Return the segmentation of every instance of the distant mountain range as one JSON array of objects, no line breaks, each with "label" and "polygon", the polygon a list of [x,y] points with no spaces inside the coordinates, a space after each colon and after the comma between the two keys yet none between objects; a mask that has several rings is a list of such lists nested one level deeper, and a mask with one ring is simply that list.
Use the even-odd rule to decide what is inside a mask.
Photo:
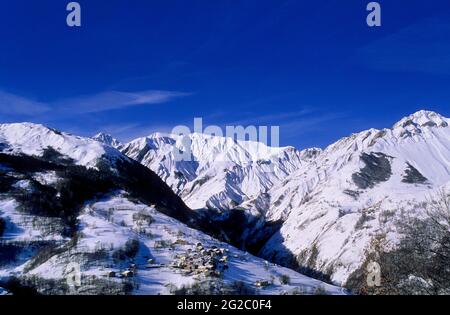
[{"label": "distant mountain range", "polygon": [[[160,294],[188,293],[239,294],[292,294],[347,293],[342,289],[324,282],[349,288],[375,254],[394,250],[404,234],[397,224],[406,216],[426,217],[426,205],[438,192],[450,190],[450,120],[432,111],[420,111],[402,119],[391,128],[381,130],[371,129],[341,139],[323,150],[314,148],[299,151],[293,147],[273,148],[260,143],[193,133],[186,139],[181,136],[158,133],[123,144],[104,132],[88,139],[30,123],[0,125],[0,287],[0,291],[54,294]],[[82,275],[82,286],[72,286],[66,281],[71,263],[79,267]],[[177,152],[190,152],[189,160],[177,160]]]},{"label": "distant mountain range", "polygon": [[218,240],[221,236],[220,227],[200,212],[191,210],[154,172],[122,154],[112,146],[31,123],[0,125],[0,293],[25,294],[311,294],[319,293],[344,294],[344,290],[263,260]]},{"label": "distant mountain range", "polygon": [[231,209],[244,211],[251,219],[247,227],[240,231],[244,236],[240,240],[242,247],[258,233],[257,228],[271,223],[281,223],[273,234],[258,250],[258,255],[281,264],[302,270],[311,270],[340,285],[345,285],[350,276],[361,267],[371,249],[374,239],[382,237],[393,247],[400,238],[394,223],[405,213],[419,215],[425,210],[420,205],[441,189],[447,189],[450,185],[450,134],[449,119],[434,112],[422,110],[402,119],[392,127],[381,130],[371,129],[341,139],[323,150],[315,148],[299,151],[292,147],[280,148],[269,148],[261,144],[199,134],[190,135],[193,161],[174,162],[173,149],[182,149],[181,136],[156,134],[116,146],[125,154],[153,170],[193,209],[208,208],[225,213]]}]

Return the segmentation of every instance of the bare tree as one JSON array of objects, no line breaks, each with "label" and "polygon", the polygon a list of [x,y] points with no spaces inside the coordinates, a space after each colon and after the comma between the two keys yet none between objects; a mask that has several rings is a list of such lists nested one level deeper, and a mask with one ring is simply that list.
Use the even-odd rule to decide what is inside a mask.
[{"label": "bare tree", "polygon": [[419,218],[408,218],[403,221],[401,225],[402,231],[405,235],[398,247],[398,249],[388,254],[388,262],[398,265],[395,267],[397,275],[393,284],[398,288],[400,293],[411,294],[450,294],[450,193],[444,190],[440,190],[435,197],[428,201],[426,205],[426,217],[421,219]]},{"label": "bare tree", "polygon": [[[403,236],[397,247],[389,252],[384,252],[382,247],[375,247],[368,257],[363,267],[351,276],[347,285],[357,293],[370,294],[450,294],[450,192],[441,189],[434,197],[427,201],[425,205],[425,217],[405,216],[400,219],[397,224]],[[382,286],[378,287],[368,287],[365,280],[367,275],[365,271],[368,263],[373,260],[378,262],[381,267]]]}]

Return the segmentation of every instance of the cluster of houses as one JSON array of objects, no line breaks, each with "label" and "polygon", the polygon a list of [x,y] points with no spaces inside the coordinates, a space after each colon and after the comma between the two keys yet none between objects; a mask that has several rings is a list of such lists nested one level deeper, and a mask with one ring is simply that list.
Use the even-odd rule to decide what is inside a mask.
[{"label": "cluster of houses", "polygon": [[112,278],[133,278],[137,271],[137,267],[136,264],[131,264],[126,270],[121,272],[111,271],[107,274],[107,277]]},{"label": "cluster of houses", "polygon": [[[215,246],[212,246],[208,248],[201,243],[197,243],[194,247],[188,248],[184,254],[177,254],[174,256],[174,260],[170,267],[180,270],[183,275],[190,276],[220,277],[222,276],[223,272],[229,268],[228,263],[230,253],[228,249]],[[124,271],[120,272],[110,271],[107,275],[107,277],[114,278],[130,278],[135,276],[137,271],[137,266],[133,263]],[[154,259],[148,259],[146,269],[160,268],[165,265],[155,263]],[[264,288],[270,285],[270,281],[260,280],[255,283],[256,287]],[[187,245],[178,241],[172,245]],[[237,254],[232,257],[238,258]],[[156,244],[154,248],[159,248]],[[165,245],[160,247],[166,247]]]},{"label": "cluster of houses", "polygon": [[204,247],[201,243],[197,243],[195,247],[187,249],[186,253],[182,255],[178,254],[175,256],[175,260],[172,266],[174,268],[180,269],[184,275],[203,275],[208,277],[212,276],[216,277],[220,277],[225,270],[228,269],[228,256],[229,250],[224,248],[218,248],[216,245],[209,248]]}]

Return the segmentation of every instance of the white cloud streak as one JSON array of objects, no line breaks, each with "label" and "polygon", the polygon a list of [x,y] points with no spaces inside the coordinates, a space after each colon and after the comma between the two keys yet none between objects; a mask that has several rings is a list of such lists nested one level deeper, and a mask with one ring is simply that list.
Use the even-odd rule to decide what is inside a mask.
[{"label": "white cloud streak", "polygon": [[88,95],[74,98],[64,99],[58,101],[46,103],[36,101],[32,99],[0,90],[0,114],[11,116],[37,116],[45,114],[47,120],[57,120],[72,115],[77,115],[101,112],[126,108],[134,106],[145,105],[151,105],[167,103],[175,99],[191,95],[192,94],[188,93],[173,91],[151,90],[135,92],[107,91],[92,95]]},{"label": "white cloud streak", "polygon": [[74,113],[78,114],[93,113],[119,109],[140,105],[150,105],[166,103],[178,98],[192,95],[187,93],[172,91],[148,90],[149,91],[133,92],[107,91],[93,95],[85,96],[70,99],[66,99],[57,102],[53,105],[59,112],[66,113]]},{"label": "white cloud streak", "polygon": [[0,114],[9,115],[20,115],[29,116],[43,114],[51,109],[49,105],[47,104],[32,100],[25,97],[13,94],[0,90]]}]

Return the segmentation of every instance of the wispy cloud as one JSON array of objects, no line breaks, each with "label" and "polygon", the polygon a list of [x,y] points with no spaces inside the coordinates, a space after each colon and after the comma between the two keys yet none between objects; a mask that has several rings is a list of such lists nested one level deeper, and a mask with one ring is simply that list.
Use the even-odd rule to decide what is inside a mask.
[{"label": "wispy cloud", "polygon": [[41,114],[46,112],[51,109],[49,105],[44,103],[39,102],[25,97],[13,94],[0,90],[0,114],[9,115],[18,115],[31,116]]},{"label": "wispy cloud", "polygon": [[166,103],[178,98],[192,95],[188,93],[173,91],[149,90],[147,91],[133,92],[107,91],[92,95],[78,97],[59,101],[53,104],[53,107],[62,113],[74,113],[78,114],[93,113],[119,109],[140,105],[149,105]]},{"label": "wispy cloud", "polygon": [[87,95],[73,98],[69,98],[46,103],[37,101],[26,97],[0,90],[0,114],[11,116],[21,119],[26,117],[33,116],[39,120],[40,115],[45,115],[45,120],[56,120],[63,119],[69,116],[101,112],[126,108],[141,105],[150,105],[167,103],[175,99],[191,95],[191,93],[180,92],[176,91],[150,90],[136,92],[106,91],[91,95]]}]

